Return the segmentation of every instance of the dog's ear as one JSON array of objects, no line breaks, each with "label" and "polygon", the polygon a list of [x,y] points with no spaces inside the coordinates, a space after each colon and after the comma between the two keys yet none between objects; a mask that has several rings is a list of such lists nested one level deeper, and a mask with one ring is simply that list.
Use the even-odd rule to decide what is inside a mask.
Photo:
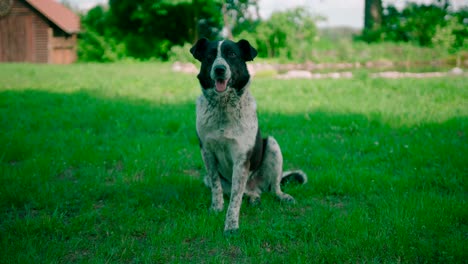
[{"label": "dog's ear", "polygon": [[207,47],[209,40],[205,38],[202,38],[197,41],[197,42],[190,50],[190,51],[194,58],[200,61],[201,61],[203,57]]},{"label": "dog's ear", "polygon": [[257,50],[251,46],[249,42],[247,40],[243,39],[241,39],[241,40],[237,42],[237,44],[239,47],[242,53],[242,57],[244,60],[245,61],[253,61],[253,60],[257,55]]}]

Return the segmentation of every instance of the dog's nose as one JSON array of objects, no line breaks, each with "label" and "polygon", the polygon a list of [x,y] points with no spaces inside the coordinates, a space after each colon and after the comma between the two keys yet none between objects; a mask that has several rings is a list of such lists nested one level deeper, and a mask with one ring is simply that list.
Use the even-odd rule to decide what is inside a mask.
[{"label": "dog's nose", "polygon": [[226,66],[222,65],[217,65],[216,67],[215,65],[214,72],[216,76],[223,76],[226,72],[227,68],[226,70]]}]

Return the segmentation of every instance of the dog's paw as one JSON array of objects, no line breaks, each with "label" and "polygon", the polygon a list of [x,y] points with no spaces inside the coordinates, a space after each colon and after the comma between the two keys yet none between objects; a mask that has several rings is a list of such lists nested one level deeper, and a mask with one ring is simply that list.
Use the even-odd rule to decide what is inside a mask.
[{"label": "dog's paw", "polygon": [[212,204],[209,210],[212,213],[219,213],[223,211],[223,205],[216,205]]},{"label": "dog's paw", "polygon": [[253,207],[256,207],[260,205],[261,204],[261,200],[260,197],[249,197],[248,202],[249,205]]},{"label": "dog's paw", "polygon": [[296,202],[295,200],[291,195],[287,194],[282,194],[280,198],[279,196],[280,202],[290,204],[295,204]]},{"label": "dog's paw", "polygon": [[228,238],[237,237],[240,235],[240,232],[238,228],[234,229],[232,229],[224,230],[224,237]]}]

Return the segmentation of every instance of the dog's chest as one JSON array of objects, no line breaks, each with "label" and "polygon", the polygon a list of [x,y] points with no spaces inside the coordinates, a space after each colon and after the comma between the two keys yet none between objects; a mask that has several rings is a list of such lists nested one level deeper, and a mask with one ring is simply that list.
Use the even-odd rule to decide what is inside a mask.
[{"label": "dog's chest", "polygon": [[224,142],[231,144],[231,141],[240,141],[247,144],[251,141],[254,142],[258,127],[258,123],[256,113],[255,106],[250,104],[242,104],[237,106],[217,107],[213,107],[208,104],[205,99],[200,98],[197,103],[197,131],[200,138],[205,144],[214,141],[218,144]]},{"label": "dog's chest", "polygon": [[202,147],[208,150],[216,156],[221,172],[225,177],[230,178],[233,164],[238,160],[246,158],[254,146],[258,128],[258,124],[255,101],[250,94],[245,94],[236,104],[214,105],[208,103],[207,99],[202,96],[197,100],[197,132],[201,142]]}]

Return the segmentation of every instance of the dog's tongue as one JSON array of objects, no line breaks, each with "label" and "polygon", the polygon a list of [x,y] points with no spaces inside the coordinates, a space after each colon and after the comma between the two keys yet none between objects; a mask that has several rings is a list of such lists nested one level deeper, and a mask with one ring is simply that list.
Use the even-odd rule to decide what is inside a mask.
[{"label": "dog's tongue", "polygon": [[224,92],[226,90],[227,86],[228,80],[222,80],[218,79],[217,81],[216,79],[216,90],[219,92]]}]

